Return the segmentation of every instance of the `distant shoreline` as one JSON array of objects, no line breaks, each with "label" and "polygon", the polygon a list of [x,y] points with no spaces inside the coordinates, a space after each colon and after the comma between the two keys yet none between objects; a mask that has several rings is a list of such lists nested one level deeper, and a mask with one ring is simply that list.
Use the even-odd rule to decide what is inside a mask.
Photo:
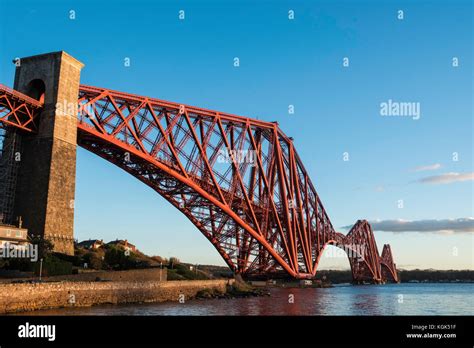
[{"label": "distant shoreline", "polygon": [[[400,283],[474,283],[474,270],[422,270],[416,269],[414,270],[399,270]],[[334,284],[343,283],[350,283],[352,280],[352,275],[350,270],[319,270],[316,275],[316,279],[320,279],[327,280]]]}]

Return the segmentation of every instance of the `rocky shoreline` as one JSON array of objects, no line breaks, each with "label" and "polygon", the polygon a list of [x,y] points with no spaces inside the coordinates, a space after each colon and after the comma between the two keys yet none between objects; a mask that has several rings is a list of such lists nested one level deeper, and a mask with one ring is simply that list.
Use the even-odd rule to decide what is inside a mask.
[{"label": "rocky shoreline", "polygon": [[212,289],[208,288],[198,291],[194,299],[226,299],[243,298],[265,296],[270,296],[270,291],[266,288],[258,288],[254,287],[242,282],[235,282],[232,284],[228,284],[224,292],[219,289],[214,288]]}]

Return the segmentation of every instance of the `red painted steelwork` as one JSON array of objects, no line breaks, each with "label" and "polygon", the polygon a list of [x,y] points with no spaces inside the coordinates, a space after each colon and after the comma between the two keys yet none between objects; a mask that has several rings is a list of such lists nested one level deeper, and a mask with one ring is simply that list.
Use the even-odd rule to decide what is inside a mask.
[{"label": "red painted steelwork", "polygon": [[[78,145],[117,165],[152,188],[188,217],[192,222],[214,246],[232,270],[245,276],[278,274],[283,272],[293,278],[314,278],[324,247],[329,244],[340,246],[348,252],[354,280],[358,282],[383,282],[381,264],[389,268],[393,280],[398,280],[390,249],[379,256],[372,229],[366,220],[358,221],[346,236],[335,231],[305,168],[294,147],[292,140],[281,131],[277,124],[166,101],[94,87],[81,85],[78,100]],[[33,115],[30,123],[0,121],[19,128],[34,131]],[[16,97],[13,93],[4,92],[7,106]],[[23,99],[25,105],[29,100]]]},{"label": "red painted steelwork", "polygon": [[38,130],[37,123],[37,117],[41,111],[43,105],[42,103],[19,92],[0,84],[0,126],[13,126],[27,132],[35,132]]},{"label": "red painted steelwork", "polygon": [[382,253],[380,261],[382,278],[385,281],[389,281],[398,283],[400,281],[397,270],[396,265],[394,262],[392,253],[391,248],[389,244],[384,244]]}]

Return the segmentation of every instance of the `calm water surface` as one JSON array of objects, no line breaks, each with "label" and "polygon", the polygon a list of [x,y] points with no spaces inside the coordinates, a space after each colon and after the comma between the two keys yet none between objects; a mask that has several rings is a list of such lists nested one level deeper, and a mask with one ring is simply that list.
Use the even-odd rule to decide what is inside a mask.
[{"label": "calm water surface", "polygon": [[[289,289],[277,288],[270,289],[271,296],[233,299],[190,300],[183,304],[173,303],[134,304],[118,305],[104,305],[86,308],[74,308],[47,310],[25,313],[20,314],[37,315],[194,315],[198,316],[209,315],[474,315],[474,284],[428,284],[394,284],[361,286],[339,285],[332,288],[293,288]],[[294,294],[294,304],[288,303],[289,294]]]}]

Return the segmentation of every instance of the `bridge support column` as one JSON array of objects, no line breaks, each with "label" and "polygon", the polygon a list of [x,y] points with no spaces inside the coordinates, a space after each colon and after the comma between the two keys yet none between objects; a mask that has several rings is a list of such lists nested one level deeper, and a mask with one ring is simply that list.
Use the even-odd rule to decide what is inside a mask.
[{"label": "bridge support column", "polygon": [[24,227],[28,229],[30,235],[39,235],[54,243],[54,251],[72,255],[74,251],[73,230],[76,164],[77,106],[80,74],[83,64],[63,51],[21,58],[16,69],[14,89],[39,100],[44,100],[44,108],[39,118],[39,134],[22,136],[22,150],[15,196],[14,213],[16,217],[21,217]]}]

